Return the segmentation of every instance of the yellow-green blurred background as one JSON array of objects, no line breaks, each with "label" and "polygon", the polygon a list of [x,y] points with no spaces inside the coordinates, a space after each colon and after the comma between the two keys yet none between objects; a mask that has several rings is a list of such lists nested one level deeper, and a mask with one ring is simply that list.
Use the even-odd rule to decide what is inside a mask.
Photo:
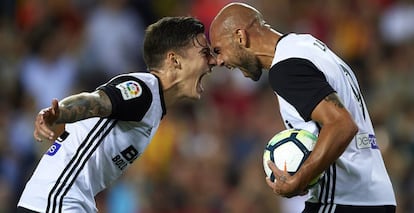
[{"label": "yellow-green blurred background", "polygon": [[[0,8],[0,212],[13,212],[22,189],[48,144],[36,143],[32,137],[34,117],[40,109],[48,106],[53,97],[60,99],[71,94],[83,91],[90,91],[116,74],[145,70],[142,60],[141,50],[144,28],[163,16],[194,16],[206,24],[207,30],[213,17],[230,0],[1,0]],[[267,84],[266,72],[258,84],[246,79],[238,72],[219,68],[204,81],[206,90],[201,100],[188,102],[168,111],[155,138],[141,158],[111,187],[98,195],[97,203],[101,213],[235,213],[300,212],[305,198],[281,199],[274,195],[265,183],[262,161],[263,148],[272,135],[283,129],[275,97]],[[295,32],[312,34],[326,43],[350,64],[358,77],[377,135],[377,139],[397,195],[399,213],[414,212],[413,196],[414,188],[414,2],[409,0],[310,0],[306,1],[272,0],[251,0],[246,2],[260,10],[269,24],[282,33]]]}]

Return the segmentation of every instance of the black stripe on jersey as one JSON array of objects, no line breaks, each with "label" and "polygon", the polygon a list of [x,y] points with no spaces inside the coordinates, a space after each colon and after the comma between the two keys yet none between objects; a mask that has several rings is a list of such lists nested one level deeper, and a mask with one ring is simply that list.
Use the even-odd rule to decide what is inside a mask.
[{"label": "black stripe on jersey", "polygon": [[106,137],[116,124],[117,122],[117,120],[116,119],[102,135],[99,140],[98,140],[94,146],[89,152],[86,157],[81,164],[78,169],[78,170],[75,175],[74,175],[72,180],[68,185],[62,195],[60,199],[59,206],[59,212],[62,212],[63,202],[63,198],[65,197],[69,190],[71,188],[75,181],[78,176],[83,169],[85,165],[88,161],[92,155],[102,142],[105,137]]},{"label": "black stripe on jersey", "polygon": [[[62,212],[62,205],[64,196],[66,195],[69,189],[73,184],[82,169],[93,153],[100,144],[107,134],[110,132],[117,122],[116,120],[104,119],[100,119],[91,130],[86,137],[77,150],[75,154],[72,158],[59,177],[48,196],[48,203],[47,207],[46,212],[56,212],[56,208],[59,200],[59,207],[58,212]],[[100,139],[96,143],[96,139],[100,136]],[[91,150],[91,146],[95,143],[94,147]],[[99,127],[104,120],[104,124]],[[64,189],[66,185],[68,185],[65,190]],[[91,141],[89,139],[92,137]]]},{"label": "black stripe on jersey", "polygon": [[326,171],[324,175],[323,174],[323,178],[320,182],[320,189],[318,203],[322,203],[322,199],[325,189],[325,187],[327,180],[326,180],[328,177],[327,178],[328,174]]},{"label": "black stripe on jersey", "polygon": [[332,170],[332,186],[331,195],[330,208],[328,212],[331,212],[334,205],[335,200],[333,199],[335,199],[335,195],[336,181],[336,163],[335,163],[331,166]]},{"label": "black stripe on jersey", "polygon": [[312,112],[319,102],[323,100],[326,96],[335,91],[329,84],[326,79],[324,74],[309,60],[301,58],[288,58],[273,65],[269,71],[269,82],[274,91],[294,107],[305,121],[310,121]]},{"label": "black stripe on jersey", "polygon": [[334,202],[335,198],[336,178],[336,163],[334,163],[326,170],[323,181],[321,181],[321,188],[319,196],[319,203],[322,205],[319,207],[321,211],[319,212],[334,212],[335,210],[335,206],[336,206]]},{"label": "black stripe on jersey", "polygon": [[46,210],[48,213],[51,207],[51,206],[55,207],[55,203],[52,203],[52,197],[55,191],[60,184],[62,180],[62,179],[67,172],[67,171],[73,163],[79,154],[81,149],[87,144],[86,142],[88,141],[92,134],[97,128],[103,120],[104,119],[100,119],[91,130],[88,134],[84,141],[82,142],[74,156],[70,161],[61,174],[58,178],[55,184],[49,193],[48,200],[48,204]]},{"label": "black stripe on jersey", "polygon": [[[103,91],[107,94],[111,101],[112,107],[112,112],[109,118],[116,119],[124,121],[141,121],[149,109],[152,103],[153,99],[152,93],[148,86],[140,79],[137,78],[130,75],[121,75],[111,80],[107,83],[97,88]],[[133,88],[133,90],[138,90],[140,86],[142,91],[135,91],[142,93],[139,95],[132,95],[129,93],[135,93],[130,91],[130,88]],[[123,93],[129,95],[131,98],[124,99]],[[123,84],[129,84],[131,83],[138,85],[130,87],[125,85]],[[118,88],[121,84],[123,89]]]},{"label": "black stripe on jersey", "polygon": [[324,197],[323,202],[325,205],[323,205],[323,209],[324,208],[322,212],[324,212],[326,207],[327,202],[328,204],[329,193],[330,189],[331,173],[330,168],[325,172],[327,172],[326,175],[327,175],[326,182],[325,186],[326,186],[324,194]]}]

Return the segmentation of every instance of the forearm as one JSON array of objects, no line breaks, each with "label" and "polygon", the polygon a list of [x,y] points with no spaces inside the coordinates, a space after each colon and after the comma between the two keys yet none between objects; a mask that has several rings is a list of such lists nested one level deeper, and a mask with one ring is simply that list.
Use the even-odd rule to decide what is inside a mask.
[{"label": "forearm", "polygon": [[106,117],[110,115],[112,110],[111,103],[108,97],[101,91],[97,92],[91,93],[82,93],[75,95],[70,96],[66,98],[59,102],[59,115],[55,123],[72,123],[81,120],[93,117]]},{"label": "forearm", "polygon": [[310,156],[304,163],[298,172],[298,177],[301,181],[301,188],[306,188],[308,183],[324,171],[333,163],[340,157],[355,135],[357,131],[357,127],[352,120],[342,120],[341,122],[333,124],[325,125],[321,130],[319,134],[318,140]]}]

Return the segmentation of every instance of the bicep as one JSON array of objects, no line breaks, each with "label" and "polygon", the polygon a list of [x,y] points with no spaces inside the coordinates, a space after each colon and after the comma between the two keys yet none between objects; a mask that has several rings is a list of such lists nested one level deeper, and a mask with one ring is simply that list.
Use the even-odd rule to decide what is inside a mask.
[{"label": "bicep", "polygon": [[94,112],[93,112],[95,116],[102,117],[106,117],[110,115],[112,111],[112,105],[111,101],[109,97],[104,91],[98,90],[90,94],[94,97],[92,97],[93,100],[96,105],[95,107],[92,107]]},{"label": "bicep", "polygon": [[344,107],[340,99],[337,95],[336,93],[331,93],[321,100],[316,106],[313,110],[311,114],[311,119],[323,125],[324,124],[337,120],[338,118],[343,116],[348,113],[347,112],[347,111]]},{"label": "bicep", "polygon": [[354,132],[356,128],[356,125],[350,113],[344,106],[339,96],[335,93],[331,93],[319,102],[314,109],[311,114],[311,119],[318,123],[320,126],[325,127],[329,126],[334,127],[343,132]]},{"label": "bicep", "polygon": [[91,93],[85,92],[70,96],[62,100],[59,104],[59,117],[56,123],[70,123],[89,118],[94,117],[106,117],[110,115],[112,110],[112,105],[110,100],[106,93],[102,91],[96,91]]}]

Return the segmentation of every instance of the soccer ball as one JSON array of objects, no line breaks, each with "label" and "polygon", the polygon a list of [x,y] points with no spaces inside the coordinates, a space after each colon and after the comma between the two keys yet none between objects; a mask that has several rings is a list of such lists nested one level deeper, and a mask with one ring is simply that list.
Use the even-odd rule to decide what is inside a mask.
[{"label": "soccer ball", "polygon": [[[313,150],[317,140],[317,136],[308,131],[301,129],[289,129],[280,132],[275,135],[268,143],[265,148],[263,156],[263,163],[265,174],[270,178],[272,182],[275,182],[275,177],[273,173],[267,164],[268,159],[269,160],[273,161],[280,170],[287,171],[290,175],[294,175]],[[313,179],[309,185],[310,188],[315,185],[319,181],[321,174],[317,178]]]}]

